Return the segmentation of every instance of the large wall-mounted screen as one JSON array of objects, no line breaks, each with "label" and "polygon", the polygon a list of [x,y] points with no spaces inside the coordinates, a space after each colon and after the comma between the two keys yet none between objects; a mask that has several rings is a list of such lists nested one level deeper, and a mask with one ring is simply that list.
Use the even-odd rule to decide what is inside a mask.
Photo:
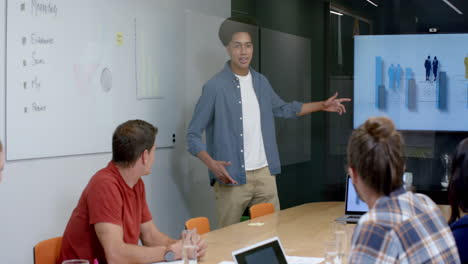
[{"label": "large wall-mounted screen", "polygon": [[395,35],[355,36],[355,51],[354,68],[355,72],[354,87],[354,129],[363,123],[370,116],[387,116],[393,119],[398,129],[403,130],[434,131],[468,131],[468,34],[434,34],[432,35]]}]

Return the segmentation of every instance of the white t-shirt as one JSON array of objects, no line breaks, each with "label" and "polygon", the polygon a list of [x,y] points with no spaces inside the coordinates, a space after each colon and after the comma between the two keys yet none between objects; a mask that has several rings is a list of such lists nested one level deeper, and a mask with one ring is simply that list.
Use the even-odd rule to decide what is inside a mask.
[{"label": "white t-shirt", "polygon": [[252,77],[250,72],[245,76],[236,75],[239,80],[242,104],[243,122],[243,134],[239,135],[243,138],[244,148],[245,170],[247,171],[262,168],[268,165],[265,152],[262,133],[261,125],[260,110],[257,98],[253,86]]}]

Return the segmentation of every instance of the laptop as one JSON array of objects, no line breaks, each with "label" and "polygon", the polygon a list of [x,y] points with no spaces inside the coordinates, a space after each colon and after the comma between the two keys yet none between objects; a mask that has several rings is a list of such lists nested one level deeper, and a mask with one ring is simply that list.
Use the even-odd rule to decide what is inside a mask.
[{"label": "laptop", "polygon": [[232,255],[236,264],[301,264],[316,263],[320,263],[323,259],[304,257],[295,257],[285,256],[283,248],[278,237],[274,237],[249,246],[232,252]]},{"label": "laptop", "polygon": [[368,207],[366,203],[360,199],[355,189],[350,176],[348,174],[346,182],[345,206],[345,215],[338,218],[334,221],[340,222],[351,223],[357,223],[362,215],[368,212]]}]

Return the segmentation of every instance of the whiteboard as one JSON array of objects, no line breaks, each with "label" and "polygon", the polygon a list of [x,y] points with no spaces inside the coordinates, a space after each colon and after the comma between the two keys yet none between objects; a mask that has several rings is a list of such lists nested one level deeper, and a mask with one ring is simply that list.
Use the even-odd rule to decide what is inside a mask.
[{"label": "whiteboard", "polygon": [[[184,20],[184,11],[169,2],[154,1],[102,0],[7,0],[6,64],[6,152],[8,160],[26,159],[105,152],[111,152],[111,136],[116,126],[129,119],[136,119],[146,116],[153,116],[147,121],[159,127],[157,147],[170,147],[174,145],[175,122],[170,113],[177,103],[173,90],[183,84],[177,74],[177,64],[183,63],[183,54],[177,50],[177,45],[170,45],[170,41],[176,41],[181,31],[169,32],[163,28],[170,22],[177,27],[177,20]],[[155,16],[166,21],[156,23],[137,23],[151,21]]]}]

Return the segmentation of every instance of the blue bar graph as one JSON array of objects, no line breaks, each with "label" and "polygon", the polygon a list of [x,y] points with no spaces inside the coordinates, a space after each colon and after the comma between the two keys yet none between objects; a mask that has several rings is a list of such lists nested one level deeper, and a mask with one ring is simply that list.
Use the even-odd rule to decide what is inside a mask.
[{"label": "blue bar graph", "polygon": [[416,97],[417,99],[417,93],[416,82],[414,79],[410,79],[408,82],[407,94],[406,98],[407,104],[407,108],[412,111],[416,111],[417,109],[417,102]]},{"label": "blue bar graph", "polygon": [[386,85],[380,85],[378,88],[378,93],[377,104],[379,109],[382,110],[386,110],[387,104],[386,106],[387,92],[385,86]]},{"label": "blue bar graph", "polygon": [[383,64],[382,57],[378,56],[376,56],[375,69],[375,86],[376,96],[375,100],[377,108],[382,110],[386,108],[385,101],[386,103],[386,98],[385,87],[383,84]]},{"label": "blue bar graph", "polygon": [[406,105],[409,110],[415,111],[417,107],[417,101],[416,99],[417,97],[416,82],[414,78],[412,69],[411,68],[407,68],[405,69],[406,89],[406,94],[405,101]]},{"label": "blue bar graph", "polygon": [[447,76],[446,72],[439,72],[439,75],[438,80],[436,84],[437,97],[438,105],[439,110],[448,110],[448,100],[447,81]]}]

